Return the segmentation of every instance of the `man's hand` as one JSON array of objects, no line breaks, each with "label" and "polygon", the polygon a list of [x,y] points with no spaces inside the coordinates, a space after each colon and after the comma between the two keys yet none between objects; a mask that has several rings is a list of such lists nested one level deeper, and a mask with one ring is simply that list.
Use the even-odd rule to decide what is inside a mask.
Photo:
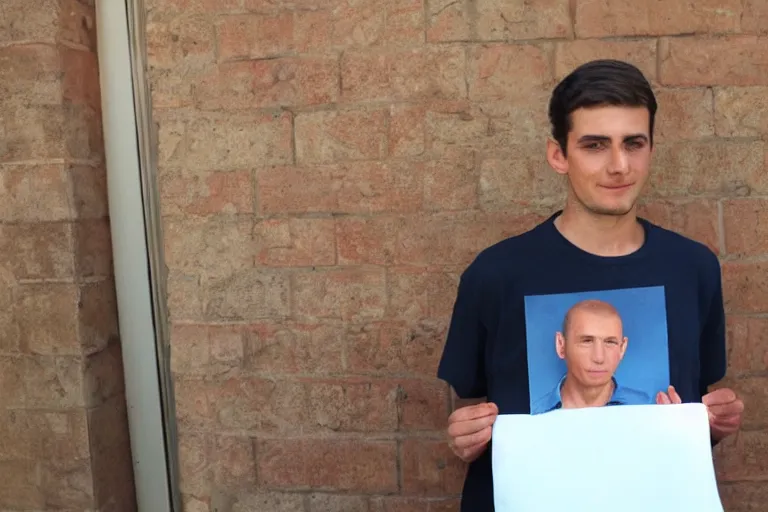
[{"label": "man's hand", "polygon": [[492,432],[492,426],[498,414],[498,407],[492,403],[483,403],[458,408],[449,416],[447,432],[451,449],[459,458],[468,463],[473,461],[482,454],[491,438]]},{"label": "man's hand", "polygon": [[733,390],[726,388],[721,388],[709,393],[702,398],[702,402],[706,405],[709,412],[710,429],[712,437],[715,441],[719,441],[736,432],[741,425],[744,408],[744,402],[738,398]]},{"label": "man's hand", "polygon": [[675,390],[674,386],[669,386],[667,392],[660,391],[656,396],[656,404],[681,404],[682,401],[679,395]]}]

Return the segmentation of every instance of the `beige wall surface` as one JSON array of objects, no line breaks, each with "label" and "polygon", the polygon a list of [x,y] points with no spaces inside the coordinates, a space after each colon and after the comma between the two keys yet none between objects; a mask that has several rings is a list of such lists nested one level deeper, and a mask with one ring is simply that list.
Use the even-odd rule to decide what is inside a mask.
[{"label": "beige wall surface", "polygon": [[93,0],[3,0],[0,4],[0,440],[0,510],[135,511],[132,472],[114,286],[106,191]]},{"label": "beige wall surface", "polygon": [[[183,493],[186,511],[363,512],[456,511],[464,468],[449,452],[441,434],[453,400],[447,388],[434,377],[460,272],[481,248],[532,226],[559,205],[563,188],[543,159],[547,97],[555,83],[577,64],[598,57],[619,57],[637,64],[653,82],[660,102],[655,169],[642,214],[710,245],[723,259],[730,364],[727,381],[743,395],[747,408],[743,431],[716,450],[718,475],[728,512],[759,510],[768,502],[768,212],[768,2],[762,0],[703,2],[664,1],[330,0],[148,0],[148,47],[162,202]],[[132,510],[131,479],[106,206],[92,0],[7,0],[0,5],[0,213],[1,341],[0,466],[0,508],[11,510]]]},{"label": "beige wall surface", "polygon": [[761,0],[705,2],[664,1],[332,0],[149,0],[147,28],[165,238],[184,499],[189,510],[340,511],[455,511],[465,468],[449,452],[442,435],[451,402],[449,388],[434,378],[460,271],[484,246],[530,227],[559,206],[564,188],[545,163],[546,103],[553,85],[576,65],[599,56],[626,59],[640,67],[652,81],[660,101],[655,168],[643,215],[708,244],[723,258],[730,361],[728,380],[748,403],[743,432],[717,450],[718,473],[729,511],[751,510],[768,501],[768,271],[768,168],[768,3]]}]

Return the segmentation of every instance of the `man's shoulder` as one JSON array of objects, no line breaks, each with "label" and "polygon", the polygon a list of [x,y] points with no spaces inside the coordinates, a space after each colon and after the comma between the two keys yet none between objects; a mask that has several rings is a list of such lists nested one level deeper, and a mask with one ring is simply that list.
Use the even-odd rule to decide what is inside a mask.
[{"label": "man's shoulder", "polygon": [[537,248],[545,249],[545,244],[542,238],[543,233],[544,221],[520,233],[502,239],[480,250],[465,270],[464,274],[469,278],[498,277],[498,272],[503,268],[512,269],[518,268],[527,259],[536,258]]},{"label": "man's shoulder", "polygon": [[550,411],[556,407],[559,401],[557,394],[557,390],[556,388],[549,391],[544,395],[539,398],[532,404],[530,413],[533,415],[545,413]]},{"label": "man's shoulder", "polygon": [[644,219],[649,225],[653,231],[655,242],[654,246],[660,261],[667,265],[676,263],[686,268],[692,268],[696,270],[701,278],[711,282],[720,278],[720,261],[717,255],[711,247],[705,243],[673,230],[650,222]]},{"label": "man's shoulder", "polygon": [[665,261],[677,260],[687,265],[694,265],[699,268],[708,271],[715,271],[719,272],[719,260],[717,255],[710,246],[702,241],[693,238],[671,229],[660,226],[645,219],[642,219],[649,225],[652,230],[656,241],[655,246],[657,251],[663,252]]}]

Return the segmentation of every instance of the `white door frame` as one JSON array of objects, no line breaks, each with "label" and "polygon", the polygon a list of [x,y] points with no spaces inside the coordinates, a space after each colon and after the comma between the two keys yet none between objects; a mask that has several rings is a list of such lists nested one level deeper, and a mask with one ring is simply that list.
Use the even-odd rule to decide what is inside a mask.
[{"label": "white door frame", "polygon": [[169,362],[170,351],[167,320],[164,263],[156,169],[156,140],[151,118],[151,99],[146,75],[145,8],[143,0],[96,0],[96,23],[109,208],[115,280],[130,435],[137,503],[139,512],[181,512],[178,482],[178,459],[175,411]]}]

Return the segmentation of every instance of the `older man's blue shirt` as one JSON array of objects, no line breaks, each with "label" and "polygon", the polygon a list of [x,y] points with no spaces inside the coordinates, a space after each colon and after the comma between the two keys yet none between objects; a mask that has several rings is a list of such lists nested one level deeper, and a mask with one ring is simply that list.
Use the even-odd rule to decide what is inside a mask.
[{"label": "older man's blue shirt", "polygon": [[[623,387],[618,384],[615,378],[613,378],[614,390],[610,399],[606,404],[607,406],[614,405],[641,405],[654,403],[649,395],[642,391],[627,387]],[[531,414],[539,414],[551,411],[562,407],[561,389],[566,377],[565,374],[560,380],[555,388],[537,401],[531,409]]]}]

